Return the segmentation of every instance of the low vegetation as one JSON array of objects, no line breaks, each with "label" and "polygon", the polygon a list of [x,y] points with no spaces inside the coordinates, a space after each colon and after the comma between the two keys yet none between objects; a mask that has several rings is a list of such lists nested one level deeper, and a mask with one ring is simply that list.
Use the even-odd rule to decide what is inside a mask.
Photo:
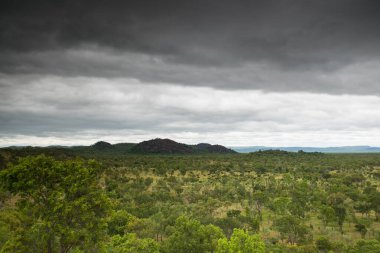
[{"label": "low vegetation", "polygon": [[0,172],[1,191],[0,196],[0,252],[128,252],[157,253],[203,253],[300,252],[380,252],[380,154],[332,154],[274,151],[261,151],[248,154],[213,154],[209,153],[186,155],[148,155],[108,151],[111,147],[102,144],[98,151],[94,152],[56,147],[48,149],[27,148],[18,150],[0,149],[2,168]]}]

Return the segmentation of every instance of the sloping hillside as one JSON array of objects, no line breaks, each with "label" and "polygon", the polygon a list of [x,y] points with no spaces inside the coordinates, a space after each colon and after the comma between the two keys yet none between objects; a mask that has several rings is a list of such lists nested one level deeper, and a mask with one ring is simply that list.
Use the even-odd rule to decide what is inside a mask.
[{"label": "sloping hillside", "polygon": [[152,140],[144,141],[134,146],[130,151],[134,153],[155,154],[196,154],[219,153],[223,154],[232,153],[236,153],[236,152],[223,146],[219,145],[213,145],[206,143],[202,143],[195,145],[190,145],[179,143],[169,139],[161,139],[157,138]]},{"label": "sloping hillside", "polygon": [[152,140],[144,141],[134,146],[131,150],[131,152],[135,153],[154,154],[190,154],[194,152],[192,147],[188,145],[176,142],[172,140],[168,139],[161,139],[157,138]]}]

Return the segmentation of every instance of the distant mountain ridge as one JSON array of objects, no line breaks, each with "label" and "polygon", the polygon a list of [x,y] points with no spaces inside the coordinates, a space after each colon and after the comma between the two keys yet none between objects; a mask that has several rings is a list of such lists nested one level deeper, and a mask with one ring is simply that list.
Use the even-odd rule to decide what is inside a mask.
[{"label": "distant mountain ridge", "polygon": [[0,148],[0,150],[12,150],[14,151],[38,153],[42,151],[50,151],[54,152],[59,150],[65,153],[76,154],[128,154],[201,154],[206,154],[210,153],[217,154],[217,153],[224,154],[232,154],[238,152],[220,145],[214,145],[206,143],[201,143],[194,145],[185,144],[174,141],[170,139],[165,139],[158,138],[149,140],[138,143],[121,143],[113,144],[103,141],[99,141],[89,146],[56,146],[56,145],[44,147],[22,146],[13,146]]},{"label": "distant mountain ridge", "polygon": [[223,146],[219,145],[213,145],[206,143],[202,143],[195,145],[190,145],[179,143],[169,139],[162,139],[158,138],[153,140],[144,141],[138,144],[131,148],[131,153],[160,154],[190,154],[213,153],[220,153],[224,154],[231,153],[236,153],[236,152]]},{"label": "distant mountain ridge", "polygon": [[116,154],[120,155],[129,154],[223,154],[246,153],[269,150],[281,150],[289,152],[297,152],[301,150],[305,152],[336,153],[380,153],[380,147],[364,146],[316,147],[281,147],[259,146],[243,146],[227,147],[220,145],[214,145],[206,143],[201,143],[194,145],[179,143],[173,140],[156,138],[138,143],[120,143],[112,144],[104,141],[100,141],[88,146],[62,146],[56,145],[45,147],[19,146],[13,146],[1,148],[0,149],[4,151],[6,150],[14,152],[37,154],[43,152],[47,153],[52,152],[59,152],[72,155],[81,154]]},{"label": "distant mountain ridge", "polygon": [[131,148],[131,152],[135,153],[162,154],[166,154],[164,153],[171,154],[185,154],[190,153],[192,152],[192,148],[188,145],[176,142],[172,140],[168,139],[164,139],[156,138],[158,139],[154,139],[146,141],[141,142],[133,147]]},{"label": "distant mountain ridge", "polygon": [[180,154],[186,155],[201,154],[234,154],[238,152],[220,145],[213,145],[206,143],[202,143],[195,145],[190,145],[176,142],[169,139],[160,139],[158,138],[138,143],[122,143],[112,144],[104,141],[100,141],[88,146],[67,146],[53,145],[45,147],[31,146],[13,146],[0,148],[0,169],[5,167],[8,162],[16,161],[18,157],[23,157],[33,155],[38,155],[43,154],[54,157],[58,159],[63,159],[79,157],[93,158],[106,157],[122,157],[126,155],[143,154],[141,155],[157,154],[161,155]]},{"label": "distant mountain ridge", "polygon": [[229,147],[232,149],[240,153],[246,153],[255,152],[260,150],[264,151],[265,150],[281,150],[291,152],[297,152],[301,150],[305,152],[310,152],[333,153],[380,153],[380,147],[362,146],[349,146],[327,147],[279,147],[257,146],[242,146],[240,147]]}]

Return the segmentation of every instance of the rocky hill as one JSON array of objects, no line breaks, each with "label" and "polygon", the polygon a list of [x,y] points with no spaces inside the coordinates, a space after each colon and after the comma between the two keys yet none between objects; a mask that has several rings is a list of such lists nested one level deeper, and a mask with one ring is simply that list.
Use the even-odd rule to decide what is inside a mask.
[{"label": "rocky hill", "polygon": [[113,145],[107,142],[101,141],[100,141],[92,145],[91,146],[91,147],[97,150],[103,150],[112,149],[113,147]]},{"label": "rocky hill", "polygon": [[236,152],[232,150],[221,145],[213,145],[206,143],[202,143],[195,145],[196,149],[201,152],[212,153],[221,153],[225,154],[230,153],[236,153]]},{"label": "rocky hill", "polygon": [[14,147],[0,148],[0,169],[5,166],[8,162],[16,162],[18,157],[22,157],[30,155],[36,155],[43,154],[54,157],[58,159],[65,159],[77,157],[81,157],[95,159],[100,159],[106,157],[120,157],[127,156],[131,154],[160,154],[164,155],[177,154],[232,154],[237,152],[220,145],[213,145],[206,143],[202,143],[195,145],[189,145],[181,143],[168,139],[160,139],[158,138],[138,143],[123,143],[113,144],[103,141],[96,142],[95,144],[88,146],[59,146],[37,147],[28,146],[20,147]]},{"label": "rocky hill", "polygon": [[205,143],[201,143],[196,145],[190,145],[179,143],[169,139],[161,139],[157,138],[152,140],[144,141],[138,144],[131,148],[131,152],[135,153],[148,154],[192,154],[215,153],[221,153],[225,154],[230,153],[236,153],[236,152],[223,146],[219,145],[213,145]]},{"label": "rocky hill", "polygon": [[156,154],[189,154],[193,153],[193,148],[190,146],[185,144],[179,143],[169,139],[161,139],[157,138],[152,140],[144,141],[132,147],[131,152],[135,153]]}]

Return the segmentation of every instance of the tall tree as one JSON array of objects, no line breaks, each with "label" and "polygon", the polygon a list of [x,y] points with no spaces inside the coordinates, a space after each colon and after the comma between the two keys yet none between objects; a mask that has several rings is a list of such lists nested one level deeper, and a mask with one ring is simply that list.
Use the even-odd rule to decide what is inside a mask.
[{"label": "tall tree", "polygon": [[0,173],[1,184],[5,189],[18,196],[17,207],[23,218],[23,228],[19,230],[19,234],[14,239],[13,245],[18,245],[20,251],[22,245],[26,247],[38,243],[35,252],[46,252],[50,253],[57,252],[65,253],[78,246],[94,245],[101,240],[106,231],[106,224],[104,219],[108,213],[110,202],[99,186],[99,179],[101,172],[101,166],[93,161],[86,162],[79,160],[74,160],[61,162],[49,157],[42,155],[35,157],[28,157],[21,159],[17,165],[12,165]]},{"label": "tall tree", "polygon": [[190,219],[181,215],[176,221],[173,233],[169,237],[164,243],[163,248],[163,252],[168,253],[211,253],[215,251],[217,244],[218,240],[225,237],[221,229],[213,225],[202,225],[199,221]]},{"label": "tall tree", "polygon": [[265,245],[258,235],[250,235],[242,229],[234,229],[234,231],[229,241],[225,238],[219,240],[217,249],[216,253],[265,253]]},{"label": "tall tree", "polygon": [[107,251],[110,253],[159,253],[159,247],[158,243],[154,240],[150,238],[139,239],[136,235],[136,234],[131,233],[133,234],[126,234],[122,236],[118,235],[114,235],[111,239],[110,243],[107,246]]},{"label": "tall tree", "polygon": [[286,215],[275,220],[273,224],[273,226],[280,234],[283,239],[287,239],[288,242],[292,245],[301,241],[307,239],[308,235],[309,235],[309,231],[308,227],[304,225],[301,219],[295,216],[290,215]]}]

